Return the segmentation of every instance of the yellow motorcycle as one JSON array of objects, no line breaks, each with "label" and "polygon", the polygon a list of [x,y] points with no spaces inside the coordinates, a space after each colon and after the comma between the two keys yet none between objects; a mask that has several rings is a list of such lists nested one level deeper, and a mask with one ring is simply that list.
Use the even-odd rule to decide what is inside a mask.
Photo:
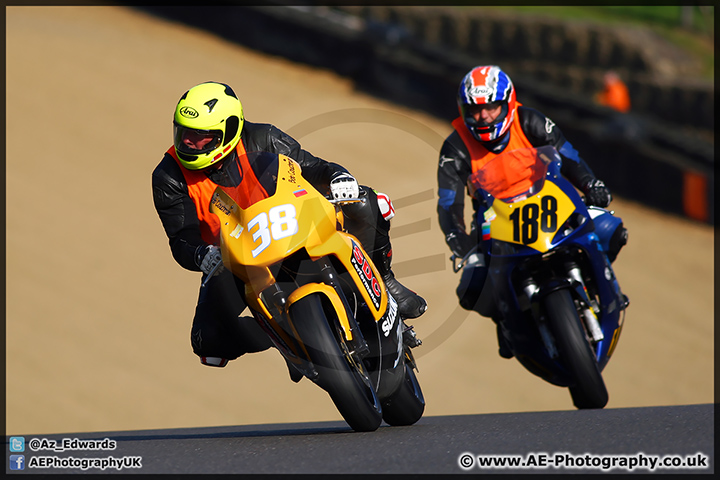
[{"label": "yellow motorcycle", "polygon": [[218,187],[212,196],[210,209],[220,220],[223,264],[238,280],[250,311],[285,359],[298,380],[305,376],[328,393],[344,420],[354,431],[375,431],[384,419],[388,425],[412,425],[423,415],[425,401],[415,373],[417,367],[410,349],[420,343],[398,313],[396,302],[388,292],[378,271],[357,239],[343,230],[342,203],[364,201],[360,199],[329,200],[301,176],[301,167],[289,157],[265,152],[248,153],[248,164],[263,165],[264,171],[257,178],[268,194],[253,203],[241,197],[237,189]]}]

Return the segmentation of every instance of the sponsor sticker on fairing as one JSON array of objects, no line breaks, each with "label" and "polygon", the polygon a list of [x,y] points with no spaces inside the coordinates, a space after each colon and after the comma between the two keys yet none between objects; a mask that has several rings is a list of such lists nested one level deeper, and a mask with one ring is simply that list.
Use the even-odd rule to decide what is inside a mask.
[{"label": "sponsor sticker on fairing", "polygon": [[482,225],[482,236],[483,240],[489,240],[491,237],[490,222],[484,222]]},{"label": "sponsor sticker on fairing", "polygon": [[388,306],[384,321],[381,326],[384,336],[388,337],[391,331],[396,319],[397,315],[397,304],[392,295],[388,295]]},{"label": "sponsor sticker on fairing", "polygon": [[380,309],[382,291],[369,262],[358,245],[353,240],[353,253],[351,257],[351,262],[370,297],[376,309]]}]

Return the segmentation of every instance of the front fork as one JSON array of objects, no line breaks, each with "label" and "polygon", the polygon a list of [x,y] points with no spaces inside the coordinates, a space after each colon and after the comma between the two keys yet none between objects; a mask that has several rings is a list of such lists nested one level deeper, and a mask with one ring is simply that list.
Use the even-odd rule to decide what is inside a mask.
[{"label": "front fork", "polygon": [[565,265],[568,275],[575,281],[575,288],[576,292],[575,301],[576,305],[582,311],[582,315],[587,330],[590,334],[591,340],[595,343],[599,342],[604,339],[604,335],[600,326],[597,316],[600,312],[600,310],[596,303],[590,300],[588,293],[583,281],[579,267],[573,262],[567,262]]},{"label": "front fork", "polygon": [[558,355],[554,340],[549,330],[545,317],[541,315],[539,302],[537,302],[535,296],[540,290],[537,284],[532,277],[527,277],[522,284],[522,290],[528,300],[530,310],[535,321],[547,352],[551,358],[556,359]]},{"label": "front fork", "polygon": [[[605,338],[600,325],[597,315],[599,308],[589,297],[579,267],[573,262],[566,262],[565,269],[574,293],[573,297],[586,331],[589,333],[591,343],[596,344]],[[554,359],[558,357],[557,349],[544,317],[541,313],[539,304],[536,295],[540,292],[540,288],[532,277],[528,276],[523,281],[521,285],[522,290],[528,301],[531,312],[535,320],[543,342],[550,357]]]}]

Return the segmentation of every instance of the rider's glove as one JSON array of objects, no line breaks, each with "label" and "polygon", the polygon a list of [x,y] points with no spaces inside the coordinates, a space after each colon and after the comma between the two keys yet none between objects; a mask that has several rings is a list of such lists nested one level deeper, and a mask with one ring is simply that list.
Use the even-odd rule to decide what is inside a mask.
[{"label": "rider's glove", "polygon": [[203,273],[208,274],[214,269],[216,265],[220,264],[219,268],[214,272],[213,276],[219,274],[223,269],[221,251],[219,247],[214,245],[211,245],[204,247],[203,251],[200,251],[198,258],[199,267]]},{"label": "rider's glove", "polygon": [[455,256],[462,258],[473,249],[475,245],[467,234],[458,234],[458,232],[451,232],[446,235],[446,242]]},{"label": "rider's glove", "polygon": [[330,183],[330,187],[331,193],[334,199],[357,198],[359,197],[359,186],[357,181],[351,174],[344,172],[338,172],[333,177]]},{"label": "rider's glove", "polygon": [[602,181],[598,179],[594,179],[587,183],[582,190],[585,194],[586,198],[586,204],[606,208],[612,200],[612,196],[609,190]]}]

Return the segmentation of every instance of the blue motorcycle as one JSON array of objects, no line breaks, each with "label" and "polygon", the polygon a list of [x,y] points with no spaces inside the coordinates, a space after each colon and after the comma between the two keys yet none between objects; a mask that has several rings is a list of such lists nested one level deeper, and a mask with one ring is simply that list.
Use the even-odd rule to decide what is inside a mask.
[{"label": "blue motorcycle", "polygon": [[[477,221],[482,231],[482,244],[490,259],[487,277],[482,296],[491,299],[492,317],[498,325],[498,337],[527,370],[552,384],[569,389],[574,405],[580,409],[604,407],[609,399],[602,372],[617,345],[621,332],[628,300],[621,290],[608,257],[608,237],[622,221],[607,210],[586,205],[577,190],[560,173],[561,161],[557,151],[550,146],[513,150],[493,158],[471,176],[468,185],[473,196],[484,200],[489,207]],[[474,251],[458,263],[456,258],[452,258],[455,271],[459,271]]]}]

